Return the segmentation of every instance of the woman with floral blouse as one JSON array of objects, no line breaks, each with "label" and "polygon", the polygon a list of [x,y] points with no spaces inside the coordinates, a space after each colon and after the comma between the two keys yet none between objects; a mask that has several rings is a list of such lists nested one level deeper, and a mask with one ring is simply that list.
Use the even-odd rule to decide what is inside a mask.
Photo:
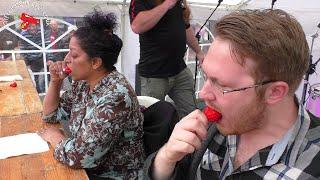
[{"label": "woman with floral blouse", "polygon": [[[93,11],[95,12],[85,17],[85,26],[81,27],[74,32],[69,45],[70,51],[66,56],[64,62],[58,61],[50,66],[51,79],[48,90],[44,100],[43,109],[43,118],[46,122],[53,123],[64,121],[68,123],[70,136],[65,135],[59,128],[50,128],[39,134],[55,148],[54,153],[55,159],[68,166],[74,168],[85,168],[90,179],[142,179],[142,170],[144,158],[143,141],[143,117],[139,110],[139,106],[135,92],[123,75],[118,72],[114,66],[116,62],[122,46],[122,41],[117,35],[113,34],[113,30],[116,25],[116,17],[112,14],[104,14],[98,11]],[[68,75],[63,71],[67,67],[72,69],[71,75],[74,82],[70,91],[66,91],[60,98],[59,94],[63,80]]]}]

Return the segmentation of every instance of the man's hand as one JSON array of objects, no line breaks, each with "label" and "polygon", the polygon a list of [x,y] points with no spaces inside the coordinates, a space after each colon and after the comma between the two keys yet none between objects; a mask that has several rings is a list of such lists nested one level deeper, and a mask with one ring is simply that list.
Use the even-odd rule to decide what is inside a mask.
[{"label": "man's hand", "polygon": [[168,142],[160,149],[155,159],[154,164],[154,177],[169,177],[173,171],[175,166],[176,162],[180,161],[184,156],[193,152],[201,147],[202,141],[206,139],[207,134],[208,122],[204,114],[200,110],[196,110],[191,113],[185,117],[178,123],[176,125],[170,137]]},{"label": "man's hand", "polygon": [[45,141],[49,142],[52,146],[53,147],[55,147],[59,142],[65,138],[65,137],[62,131],[59,129],[55,127],[51,127],[43,131],[38,133]]},{"label": "man's hand", "polygon": [[176,125],[167,143],[163,148],[164,153],[167,161],[174,163],[182,159],[186,155],[194,152],[195,150],[200,148],[203,140],[205,140],[207,133],[208,122],[204,114],[200,110],[196,110],[191,113],[185,117],[178,123]]},{"label": "man's hand", "polygon": [[168,9],[170,9],[174,7],[177,2],[177,0],[166,0],[163,2],[167,5]]},{"label": "man's hand", "polygon": [[131,5],[130,6],[131,16],[132,20],[131,27],[133,32],[137,34],[141,34],[146,32],[150,30],[156,26],[160,20],[168,11],[170,9],[174,7],[178,0],[163,0],[165,1],[149,10],[144,10],[137,12],[134,11],[135,7]]},{"label": "man's hand", "polygon": [[199,51],[196,55],[196,56],[199,61],[198,67],[199,66],[201,66],[203,62],[205,54],[204,56],[204,53],[201,51]]}]

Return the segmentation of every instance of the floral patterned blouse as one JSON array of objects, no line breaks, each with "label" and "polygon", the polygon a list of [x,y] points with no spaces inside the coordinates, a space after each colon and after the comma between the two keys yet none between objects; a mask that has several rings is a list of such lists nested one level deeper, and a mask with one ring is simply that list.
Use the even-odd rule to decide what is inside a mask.
[{"label": "floral patterned blouse", "polygon": [[68,126],[71,136],[60,142],[55,148],[54,157],[60,162],[74,168],[85,168],[89,174],[115,179],[142,179],[142,170],[144,158],[143,141],[143,117],[139,109],[139,104],[135,92],[124,76],[115,70],[114,70],[103,78],[94,88],[92,92],[89,92],[89,85],[84,81],[78,81],[73,83],[71,90],[64,93],[61,98],[59,108],[51,114],[42,118],[47,122],[54,123],[66,121]]}]

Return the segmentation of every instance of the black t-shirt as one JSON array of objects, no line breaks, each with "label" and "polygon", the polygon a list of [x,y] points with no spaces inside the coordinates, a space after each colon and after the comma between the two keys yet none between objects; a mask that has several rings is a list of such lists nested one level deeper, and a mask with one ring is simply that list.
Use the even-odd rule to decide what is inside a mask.
[{"label": "black t-shirt", "polygon": [[[183,59],[185,53],[186,47],[186,26],[183,19],[183,14],[182,1],[178,1],[174,7],[167,12],[153,28],[146,32],[139,35],[140,47],[140,58],[138,67],[140,75],[144,77],[149,77],[160,78],[173,76],[177,74],[183,70],[186,66],[186,65]],[[130,14],[130,19],[131,23],[138,14],[138,13],[142,11],[149,10],[155,7],[154,1],[146,0],[131,0],[129,12]]]}]

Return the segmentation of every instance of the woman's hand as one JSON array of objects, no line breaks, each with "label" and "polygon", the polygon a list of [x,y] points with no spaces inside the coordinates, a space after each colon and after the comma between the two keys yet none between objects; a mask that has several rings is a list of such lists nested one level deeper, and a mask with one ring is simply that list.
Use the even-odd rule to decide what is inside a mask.
[{"label": "woman's hand", "polygon": [[51,77],[51,81],[54,82],[62,82],[67,76],[66,72],[65,74],[63,70],[64,69],[67,67],[64,61],[56,61],[58,62],[53,62],[49,67],[49,69]]},{"label": "woman's hand", "polygon": [[38,133],[40,137],[51,144],[54,147],[61,141],[65,138],[64,133],[59,129],[55,127],[51,127],[47,129],[45,129],[45,130]]}]

